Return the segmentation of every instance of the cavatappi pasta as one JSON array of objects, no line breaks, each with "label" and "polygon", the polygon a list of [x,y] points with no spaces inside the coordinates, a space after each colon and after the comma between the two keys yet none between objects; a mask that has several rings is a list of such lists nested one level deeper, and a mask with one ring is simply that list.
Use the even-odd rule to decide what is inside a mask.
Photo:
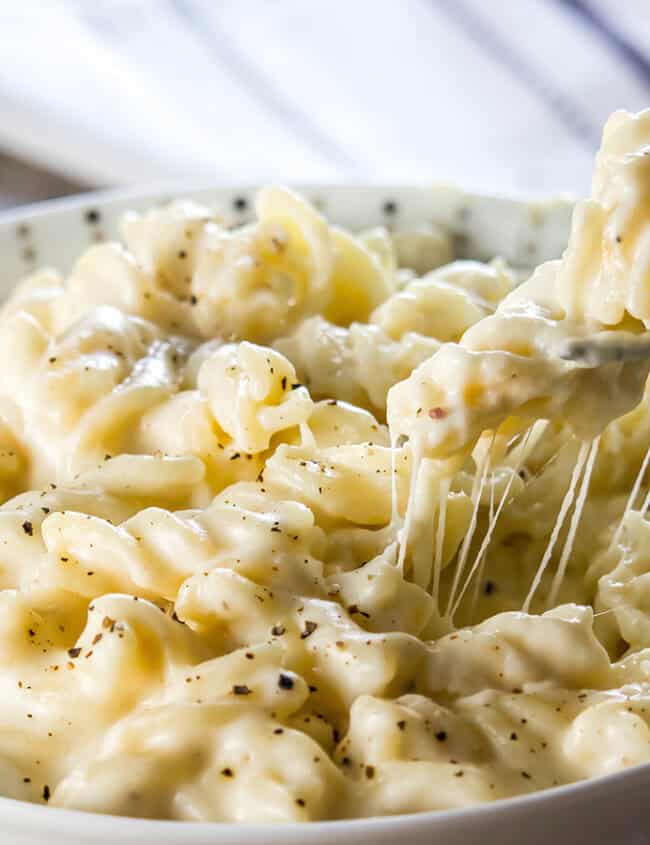
[{"label": "cavatappi pasta", "polygon": [[451,236],[431,225],[412,233],[378,229],[354,235],[331,225],[302,199],[278,187],[259,193],[254,223],[231,229],[208,209],[185,201],[123,219],[123,242],[97,245],[83,253],[68,278],[46,269],[20,283],[0,314],[0,691],[0,793],[7,797],[96,812],[199,821],[300,821],[440,810],[531,792],[650,761],[650,523],[645,519],[650,415],[644,364],[578,365],[556,357],[565,339],[601,332],[642,333],[650,318],[650,113],[613,115],[606,127],[591,199],[576,206],[570,244],[562,260],[541,266],[524,285],[504,262],[454,261]]}]

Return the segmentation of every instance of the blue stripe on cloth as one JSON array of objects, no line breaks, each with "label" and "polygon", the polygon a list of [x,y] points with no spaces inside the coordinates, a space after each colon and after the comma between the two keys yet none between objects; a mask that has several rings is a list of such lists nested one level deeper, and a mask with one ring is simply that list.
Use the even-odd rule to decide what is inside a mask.
[{"label": "blue stripe on cloth", "polygon": [[631,43],[618,31],[612,28],[607,18],[582,0],[555,0],[559,4],[572,12],[586,26],[595,32],[609,45],[610,49],[634,71],[643,82],[650,85],[650,61],[635,45]]},{"label": "blue stripe on cloth", "polygon": [[463,0],[426,0],[429,6],[441,12],[482,50],[536,95],[539,100],[555,115],[570,133],[591,151],[600,145],[601,127],[594,122],[584,112],[580,105],[541,73],[531,64],[523,50],[519,50],[510,42],[489,26],[488,21],[475,13]]}]

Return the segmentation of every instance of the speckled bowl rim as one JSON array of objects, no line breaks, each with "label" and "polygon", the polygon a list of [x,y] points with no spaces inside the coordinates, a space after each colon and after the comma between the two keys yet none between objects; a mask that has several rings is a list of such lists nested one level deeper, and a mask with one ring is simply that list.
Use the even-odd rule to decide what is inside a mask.
[{"label": "speckled bowl rim", "polygon": [[[564,196],[535,200],[468,192],[449,185],[349,185],[299,184],[293,187],[311,201],[331,220],[352,229],[379,225],[407,227],[429,222],[439,223],[453,234],[457,255],[488,259],[498,254],[517,267],[529,267],[560,254],[565,245],[572,205],[570,198]],[[258,185],[209,186],[186,183],[169,183],[162,186],[97,191],[0,211],[0,297],[5,295],[18,280],[42,266],[54,266],[66,272],[83,249],[94,242],[117,238],[120,214],[131,207],[140,210],[181,196],[214,206],[230,224],[245,222],[250,218]]]}]

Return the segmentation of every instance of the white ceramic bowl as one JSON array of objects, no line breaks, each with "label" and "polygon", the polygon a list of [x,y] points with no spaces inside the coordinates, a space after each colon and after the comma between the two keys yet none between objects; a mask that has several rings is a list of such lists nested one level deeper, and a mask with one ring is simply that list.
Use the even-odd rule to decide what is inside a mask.
[{"label": "white ceramic bowl", "polygon": [[[159,845],[341,845],[377,845],[397,843],[455,845],[472,841],[488,845],[513,843],[571,845],[588,840],[600,843],[647,843],[650,839],[650,802],[645,798],[650,788],[650,766],[641,766],[607,777],[468,809],[376,819],[273,826],[182,823],[121,818],[57,809],[0,798],[0,845],[98,845],[155,843]],[[410,187],[296,186],[333,221],[354,229],[383,223],[402,226],[432,220],[447,226],[455,235],[458,255],[486,259],[498,254],[517,266],[526,267],[559,255],[566,242],[571,206],[567,201],[534,203],[469,194],[447,187]],[[181,186],[155,191],[97,193],[36,205],[0,214],[0,295],[5,295],[16,281],[31,270],[48,264],[67,272],[76,256],[91,242],[116,236],[118,218],[126,208],[145,208],[179,195],[205,201],[236,222],[246,220],[251,214],[255,187],[198,190]]]}]

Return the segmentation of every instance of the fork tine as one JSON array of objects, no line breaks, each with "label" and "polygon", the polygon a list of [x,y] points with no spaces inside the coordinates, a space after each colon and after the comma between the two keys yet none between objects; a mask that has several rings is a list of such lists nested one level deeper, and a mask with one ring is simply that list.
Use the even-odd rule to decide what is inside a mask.
[{"label": "fork tine", "polygon": [[568,340],[559,351],[559,358],[592,367],[613,363],[641,360],[650,358],[650,342],[646,335],[635,335],[628,333],[615,333],[613,338],[596,335],[590,338],[576,338]]}]

